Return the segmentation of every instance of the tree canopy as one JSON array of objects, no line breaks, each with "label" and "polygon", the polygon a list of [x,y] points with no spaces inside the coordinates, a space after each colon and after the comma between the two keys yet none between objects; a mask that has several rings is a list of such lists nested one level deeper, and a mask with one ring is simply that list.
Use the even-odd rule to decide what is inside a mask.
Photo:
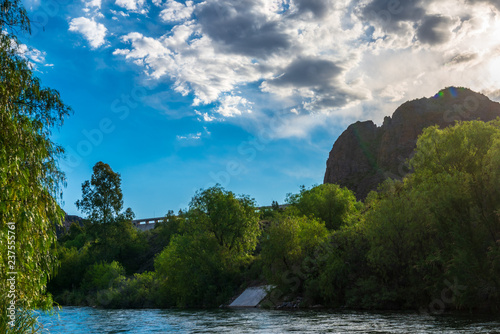
[{"label": "tree canopy", "polygon": [[348,189],[335,184],[324,184],[308,189],[302,187],[299,194],[289,194],[286,201],[301,214],[307,216],[312,216],[322,220],[328,229],[338,229],[344,223],[354,216],[359,210],[360,205],[357,202],[354,193]]},{"label": "tree canopy", "polygon": [[[64,182],[64,176],[57,164],[57,159],[63,154],[64,150],[50,139],[51,132],[61,126],[65,117],[71,113],[71,108],[64,104],[58,92],[52,89],[43,87],[40,81],[34,74],[29,62],[23,55],[15,33],[30,31],[30,23],[19,1],[2,0],[0,4],[0,28],[3,32],[0,36],[0,240],[0,291],[7,291],[7,272],[16,272],[16,306],[26,308],[51,306],[51,299],[44,293],[47,282],[54,271],[56,260],[50,249],[56,241],[54,226],[61,223],[64,214],[58,204],[58,199],[62,197],[61,188]],[[8,250],[12,252],[7,238],[15,235],[15,265],[9,255]],[[2,308],[0,331],[5,332],[5,309]],[[7,305],[6,295],[2,294],[0,304]],[[9,222],[13,223],[14,229],[7,227]]]},{"label": "tree canopy", "polygon": [[82,199],[76,201],[77,208],[88,215],[88,219],[93,222],[104,223],[109,223],[113,221],[117,218],[129,219],[133,219],[133,212],[129,207],[124,214],[119,213],[123,207],[123,196],[121,188],[121,178],[120,174],[113,171],[109,165],[100,161],[95,164],[93,168],[93,173],[90,180],[85,181],[82,185]]},{"label": "tree canopy", "polygon": [[184,306],[211,306],[218,305],[230,297],[234,290],[238,285],[241,278],[241,268],[247,265],[256,246],[260,231],[257,213],[255,207],[254,200],[246,196],[237,196],[217,185],[208,189],[197,192],[191,202],[180,234],[173,236],[169,244],[155,260],[156,271],[163,283],[163,288],[165,295],[172,299],[173,305]]}]

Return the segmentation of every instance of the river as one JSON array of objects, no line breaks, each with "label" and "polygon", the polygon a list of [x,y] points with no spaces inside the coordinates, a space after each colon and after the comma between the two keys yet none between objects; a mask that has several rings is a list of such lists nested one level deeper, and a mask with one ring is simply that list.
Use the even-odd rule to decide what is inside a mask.
[{"label": "river", "polygon": [[282,311],[251,309],[227,310],[105,310],[86,307],[65,307],[55,315],[40,314],[39,320],[50,333],[78,334],[103,333],[240,333],[286,333],[290,332],[301,333],[500,333],[500,317],[471,315],[467,314],[452,314],[430,315],[415,313],[391,312],[319,311]]}]

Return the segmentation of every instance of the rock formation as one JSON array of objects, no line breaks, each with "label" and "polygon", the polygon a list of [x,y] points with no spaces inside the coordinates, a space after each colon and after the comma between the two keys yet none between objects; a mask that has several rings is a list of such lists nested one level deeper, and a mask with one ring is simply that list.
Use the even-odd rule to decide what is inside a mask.
[{"label": "rock formation", "polygon": [[391,117],[385,117],[383,125],[378,127],[371,121],[357,122],[349,126],[339,137],[333,146],[328,158],[326,172],[324,178],[324,183],[335,183],[348,188],[354,191],[358,199],[364,199],[369,192],[376,189],[378,184],[387,178],[401,178],[409,172],[406,163],[414,151],[418,137],[426,127],[437,125],[442,128],[452,125],[457,121],[475,120],[490,121],[500,116],[500,103],[491,101],[485,96],[465,88],[449,87],[438,92],[435,96],[406,102],[398,108]]}]

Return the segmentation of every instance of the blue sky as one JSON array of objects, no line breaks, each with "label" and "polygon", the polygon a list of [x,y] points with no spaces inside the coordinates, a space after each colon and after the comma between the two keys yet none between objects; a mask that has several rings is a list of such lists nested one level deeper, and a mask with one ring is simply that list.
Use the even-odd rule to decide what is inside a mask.
[{"label": "blue sky", "polygon": [[379,123],[405,101],[434,94],[446,86],[465,86],[500,100],[500,4],[494,0],[367,0],[361,1],[339,0],[217,0],[195,1],[153,0],[23,0],[33,23],[33,34],[22,41],[32,48],[28,55],[44,85],[58,90],[75,112],[53,138],[67,149],[67,158],[60,163],[67,176],[63,207],[68,214],[80,214],[73,203],[81,197],[81,184],[91,176],[93,164],[104,161],[121,174],[125,207],[131,207],[139,218],[164,215],[168,211],[186,208],[195,191],[219,183],[229,190],[254,197],[259,205],[269,205],[273,199],[282,203],[287,193],[298,191],[300,185],[322,184],[328,154],[335,140],[351,122],[370,119]]}]

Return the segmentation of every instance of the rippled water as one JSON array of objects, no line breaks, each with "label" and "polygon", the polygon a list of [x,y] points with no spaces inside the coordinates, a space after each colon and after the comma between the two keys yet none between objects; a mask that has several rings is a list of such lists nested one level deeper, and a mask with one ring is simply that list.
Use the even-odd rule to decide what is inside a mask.
[{"label": "rippled water", "polygon": [[402,313],[386,312],[382,313],[345,311],[341,312],[309,311],[281,311],[250,309],[230,310],[103,310],[85,307],[65,307],[54,316],[41,314],[39,320],[50,333],[78,334],[99,333],[286,333],[290,332],[303,333],[500,333],[500,317],[463,315],[426,315],[415,313]]}]

